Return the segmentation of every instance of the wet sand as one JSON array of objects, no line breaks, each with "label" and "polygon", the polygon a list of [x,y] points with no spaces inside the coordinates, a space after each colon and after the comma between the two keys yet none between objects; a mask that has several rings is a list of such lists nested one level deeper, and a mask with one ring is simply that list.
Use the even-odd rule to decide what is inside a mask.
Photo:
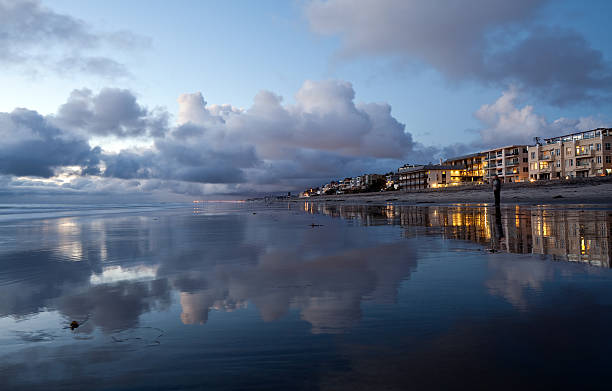
[{"label": "wet sand", "polygon": [[[612,204],[612,177],[604,177],[560,182],[554,181],[542,183],[509,183],[502,186],[501,200],[502,204],[521,204],[530,205],[553,204]],[[468,186],[439,189],[422,190],[414,192],[396,191],[373,193],[348,194],[310,197],[300,200],[312,202],[328,202],[367,203],[380,204],[393,201],[401,203],[416,204],[493,203],[493,192],[489,185]]]}]

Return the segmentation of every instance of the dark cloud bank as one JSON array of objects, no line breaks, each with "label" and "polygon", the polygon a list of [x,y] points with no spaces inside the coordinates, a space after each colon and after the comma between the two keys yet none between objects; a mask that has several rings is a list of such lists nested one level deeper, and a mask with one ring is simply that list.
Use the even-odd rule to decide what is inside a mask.
[{"label": "dark cloud bank", "polygon": [[341,36],[342,55],[348,57],[377,55],[392,56],[423,63],[433,67],[451,80],[475,80],[487,85],[505,85],[511,83],[554,105],[565,106],[576,103],[610,101],[612,82],[612,64],[578,32],[564,27],[552,27],[540,22],[542,8],[551,2],[547,0],[476,0],[460,1],[448,0],[423,2],[399,0],[363,1],[339,0],[319,1],[309,2],[305,9],[312,30],[320,34]]}]

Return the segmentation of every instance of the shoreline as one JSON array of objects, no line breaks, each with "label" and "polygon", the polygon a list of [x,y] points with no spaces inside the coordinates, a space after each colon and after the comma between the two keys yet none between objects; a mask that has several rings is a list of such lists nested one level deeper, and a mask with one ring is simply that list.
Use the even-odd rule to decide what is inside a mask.
[{"label": "shoreline", "polygon": [[[593,178],[575,179],[571,181],[556,181],[525,183],[502,183],[501,204],[525,204],[530,205],[553,204],[587,204],[612,205],[612,177],[595,177]],[[467,203],[482,203],[493,204],[494,200],[491,185],[473,185],[439,189],[430,189],[408,192],[399,190],[382,192],[315,196],[293,200],[297,202],[318,202],[331,203],[338,202],[356,204],[384,204],[389,202],[411,204],[444,204]]]}]

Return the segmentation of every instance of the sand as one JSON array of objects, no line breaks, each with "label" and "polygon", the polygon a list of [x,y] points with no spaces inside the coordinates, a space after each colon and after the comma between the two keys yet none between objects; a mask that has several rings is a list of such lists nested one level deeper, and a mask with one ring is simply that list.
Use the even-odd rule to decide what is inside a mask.
[{"label": "sand", "polygon": [[[553,204],[612,204],[612,177],[597,177],[581,179],[527,183],[511,183],[502,185],[501,204],[525,204],[530,205]],[[429,203],[438,204],[467,203],[494,203],[493,194],[490,185],[478,185],[474,186],[459,186],[451,188],[424,190],[416,192],[390,191],[375,193],[367,193],[319,196],[301,199],[302,201],[317,202],[325,202],[368,203],[379,204],[393,201],[410,204],[425,204]]]}]

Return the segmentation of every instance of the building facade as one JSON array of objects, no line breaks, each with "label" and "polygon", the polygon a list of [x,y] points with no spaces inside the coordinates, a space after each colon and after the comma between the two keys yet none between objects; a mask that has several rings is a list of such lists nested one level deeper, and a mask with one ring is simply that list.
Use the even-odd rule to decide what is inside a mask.
[{"label": "building facade", "polygon": [[406,165],[398,168],[399,180],[399,190],[410,191],[425,189],[445,187],[460,184],[460,172],[464,167],[445,165]]},{"label": "building facade", "polygon": [[564,178],[602,176],[612,174],[612,128],[599,128],[593,130],[575,133],[547,139],[529,148],[529,177],[533,180],[547,180]]},{"label": "building facade", "polygon": [[485,172],[484,168],[485,154],[480,152],[472,154],[447,159],[444,164],[454,167],[461,167],[459,170],[459,181],[461,184],[474,183],[483,183]]},{"label": "building facade", "polygon": [[503,181],[501,182],[522,182],[529,179],[529,151],[527,145],[512,145],[504,147],[488,150],[483,152],[484,156],[484,182],[490,182],[495,174]]}]

